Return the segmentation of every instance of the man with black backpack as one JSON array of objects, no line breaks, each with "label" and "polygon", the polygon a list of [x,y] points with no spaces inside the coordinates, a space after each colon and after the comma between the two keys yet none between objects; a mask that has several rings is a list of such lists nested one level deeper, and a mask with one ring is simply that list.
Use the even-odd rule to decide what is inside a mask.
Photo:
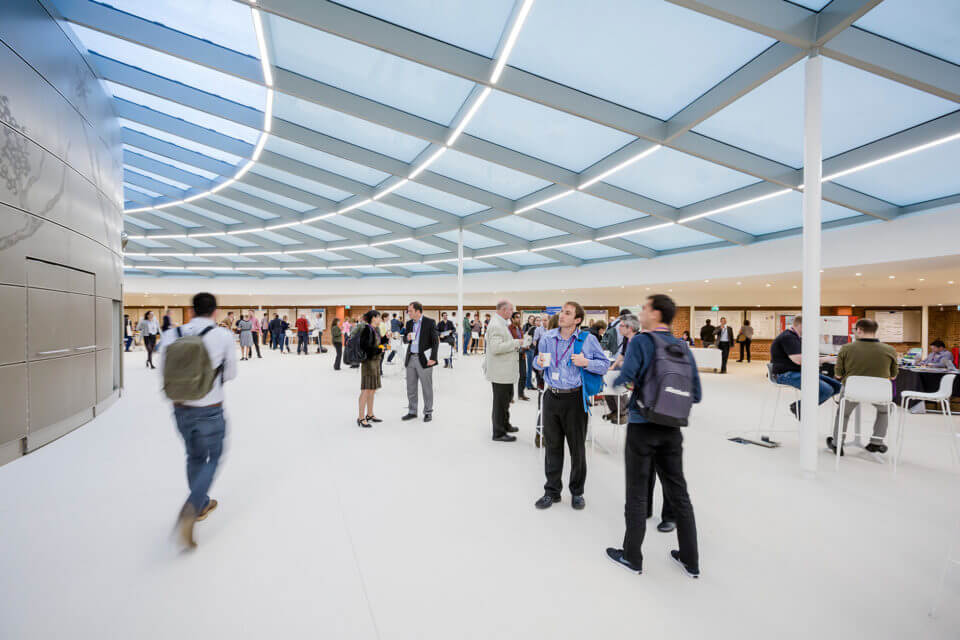
[{"label": "man with black backpack", "polygon": [[176,423],[185,443],[187,458],[187,477],[190,493],[178,516],[177,530],[181,541],[187,549],[196,547],[192,531],[196,522],[204,520],[217,506],[217,501],[207,495],[215,474],[222,451],[226,425],[223,410],[223,383],[237,376],[237,356],[232,333],[228,329],[218,327],[212,318],[217,306],[216,298],[210,293],[197,293],[193,299],[194,317],[189,323],[166,331],[162,337],[160,354],[164,393],[172,401]]},{"label": "man with black backpack", "polygon": [[671,551],[671,556],[690,577],[699,577],[699,560],[694,512],[688,494],[682,466],[682,436],[679,427],[686,426],[692,404],[701,401],[701,384],[695,363],[687,345],[671,333],[670,326],[676,311],[675,303],[667,295],[657,294],[647,299],[639,318],[644,332],[633,337],[628,345],[620,374],[612,384],[634,386],[629,406],[630,420],[628,424],[625,451],[626,495],[625,500],[625,534],[622,549],[608,548],[605,553],[613,561],[635,573],[642,573],[643,558],[641,549],[645,533],[651,469],[655,468],[660,477],[665,499],[673,510],[680,549]]}]

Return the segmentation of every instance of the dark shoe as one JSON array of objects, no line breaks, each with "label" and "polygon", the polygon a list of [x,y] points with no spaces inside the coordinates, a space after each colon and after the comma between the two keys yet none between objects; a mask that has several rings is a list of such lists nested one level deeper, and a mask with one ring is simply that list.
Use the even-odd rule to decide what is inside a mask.
[{"label": "dark shoe", "polygon": [[365,419],[358,419],[357,422],[357,426],[359,427],[366,428],[370,428],[373,426]]},{"label": "dark shoe", "polygon": [[608,548],[606,550],[606,556],[612,561],[623,568],[631,572],[639,575],[642,574],[642,569],[635,566],[624,558],[622,549]]},{"label": "dark shoe", "polygon": [[687,575],[693,578],[699,578],[700,574],[698,567],[693,567],[683,562],[680,558],[680,554],[678,550],[672,550],[670,553],[675,562],[682,568]]},{"label": "dark shoe", "polygon": [[403,416],[402,416],[401,420],[406,421],[407,421],[418,418],[416,413],[409,413]]},{"label": "dark shoe", "polygon": [[542,444],[542,440],[540,432],[538,431],[535,435],[535,448],[541,448]]},{"label": "dark shoe", "polygon": [[193,536],[193,531],[196,520],[196,510],[190,503],[186,503],[181,510],[177,520],[176,531],[179,541],[185,548],[190,549],[196,548],[197,545]]},{"label": "dark shoe", "polygon": [[744,361],[741,359],[736,361],[737,363],[741,363]]},{"label": "dark shoe", "polygon": [[423,418],[423,422],[427,423],[432,421],[432,414],[425,414]]},{"label": "dark shoe", "polygon": [[213,499],[210,499],[207,504],[204,508],[196,518],[196,521],[203,521],[209,514],[211,512],[217,508],[218,504],[217,500]]},{"label": "dark shoe", "polygon": [[372,415],[367,415],[365,418],[366,421],[374,423],[380,423],[384,421]]},{"label": "dark shoe", "polygon": [[507,433],[515,433],[519,431],[520,430],[516,427],[511,425],[508,425],[505,429]]},{"label": "dark shoe", "polygon": [[873,443],[871,442],[865,446],[865,450],[874,453],[885,454],[888,450],[887,445],[880,443]]},{"label": "dark shoe", "polygon": [[503,435],[499,436],[493,436],[492,440],[500,442],[512,442],[516,441],[517,437],[510,435]]},{"label": "dark shoe", "polygon": [[519,398],[520,400],[527,401],[531,399],[527,396],[525,395],[520,395]]},{"label": "dark shoe", "polygon": [[535,503],[535,507],[542,510],[551,507],[555,503],[559,503],[561,498],[556,498],[549,495],[550,494],[545,494]]},{"label": "dark shoe", "polygon": [[585,501],[583,495],[577,496],[572,496],[571,501],[571,505],[573,509],[578,510],[583,510],[585,507]]},{"label": "dark shoe", "polygon": [[[836,452],[836,445],[833,437],[827,437],[826,442],[827,447],[835,454]],[[840,455],[844,457],[845,453],[841,446]]]},{"label": "dark shoe", "polygon": [[799,422],[801,419],[800,411],[800,407],[798,402],[794,402],[790,404],[790,411]]},{"label": "dark shoe", "polygon": [[657,529],[659,532],[666,533],[673,532],[676,528],[676,524],[673,522],[664,520],[658,524]]}]

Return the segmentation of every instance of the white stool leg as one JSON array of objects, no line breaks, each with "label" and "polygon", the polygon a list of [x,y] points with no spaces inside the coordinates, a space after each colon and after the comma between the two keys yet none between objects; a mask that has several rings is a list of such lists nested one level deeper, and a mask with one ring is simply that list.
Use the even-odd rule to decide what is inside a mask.
[{"label": "white stool leg", "polygon": [[900,408],[898,419],[898,424],[896,440],[896,445],[894,454],[893,467],[894,475],[896,478],[897,469],[902,451],[903,441],[904,437],[905,421],[908,403],[906,398],[902,398]]},{"label": "white stool leg", "polygon": [[955,466],[960,465],[960,459],[958,456],[956,437],[952,422],[952,412],[950,408],[950,398],[940,401],[941,409],[945,422],[947,433],[951,440],[952,459]]},{"label": "white stool leg", "polygon": [[835,450],[835,468],[838,472],[839,469],[841,453],[845,437],[845,431],[843,421],[844,410],[846,401],[844,397],[841,397],[838,407],[837,419],[835,424],[836,430],[836,436],[834,440]]},{"label": "white stool leg", "polygon": [[778,409],[782,393],[782,387],[778,385],[776,388],[777,390],[775,399],[773,407],[772,407],[770,423],[768,429],[768,430],[771,435],[775,427],[776,417],[776,413]]}]

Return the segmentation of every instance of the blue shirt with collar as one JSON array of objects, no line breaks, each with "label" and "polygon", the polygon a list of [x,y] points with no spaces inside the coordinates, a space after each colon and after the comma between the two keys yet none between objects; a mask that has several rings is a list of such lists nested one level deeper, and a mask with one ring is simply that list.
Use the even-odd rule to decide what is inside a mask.
[{"label": "blue shirt with collar", "polygon": [[419,353],[419,341],[420,331],[422,320],[422,315],[421,318],[415,321],[413,327],[413,338],[410,344],[410,351],[415,354]]},{"label": "blue shirt with collar", "polygon": [[[655,357],[655,347],[653,339],[643,333],[639,333],[632,338],[628,344],[620,372],[613,384],[615,386],[621,386],[631,382],[637,387]],[[697,367],[692,354],[688,351],[688,358],[691,364],[693,373],[692,400],[695,404],[702,400],[702,388]],[[632,394],[628,406],[630,423],[646,423],[647,421],[640,411],[634,396]],[[683,343],[681,339],[674,337],[668,329],[658,329],[657,332],[672,342]]]},{"label": "blue shirt with collar", "polygon": [[[548,330],[543,334],[538,343],[538,349],[540,353],[548,353],[552,356],[550,366],[546,368],[546,381],[551,388],[562,389],[574,389],[582,386],[580,371],[582,369],[571,362],[574,351],[574,343],[577,337],[576,331],[567,339],[562,338],[559,328]],[[592,373],[603,375],[608,370],[610,363],[597,340],[592,334],[588,334],[582,345],[581,353],[589,362],[585,369]],[[537,358],[534,362],[534,368],[540,371],[545,371]],[[558,361],[562,355],[562,362]]]}]

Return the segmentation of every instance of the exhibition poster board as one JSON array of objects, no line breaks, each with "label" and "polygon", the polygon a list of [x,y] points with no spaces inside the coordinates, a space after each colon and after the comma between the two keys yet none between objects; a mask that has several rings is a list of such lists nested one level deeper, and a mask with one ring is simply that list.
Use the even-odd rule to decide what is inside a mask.
[{"label": "exhibition poster board", "polygon": [[585,313],[586,316],[584,320],[586,326],[590,326],[600,321],[608,322],[608,310],[586,310]]},{"label": "exhibition poster board", "polygon": [[754,331],[753,339],[767,339],[771,340],[775,338],[777,334],[776,317],[776,312],[772,311],[751,311],[747,314]]},{"label": "exhibition poster board", "polygon": [[822,316],[820,319],[821,324],[820,329],[820,339],[819,352],[822,354],[834,354],[838,353],[841,347],[850,341],[850,316]]},{"label": "exhibition poster board", "polygon": [[706,324],[706,320],[709,319],[712,325],[718,325],[720,315],[718,311],[706,310],[695,310],[691,330],[691,334],[694,338],[699,339],[701,328]]}]

